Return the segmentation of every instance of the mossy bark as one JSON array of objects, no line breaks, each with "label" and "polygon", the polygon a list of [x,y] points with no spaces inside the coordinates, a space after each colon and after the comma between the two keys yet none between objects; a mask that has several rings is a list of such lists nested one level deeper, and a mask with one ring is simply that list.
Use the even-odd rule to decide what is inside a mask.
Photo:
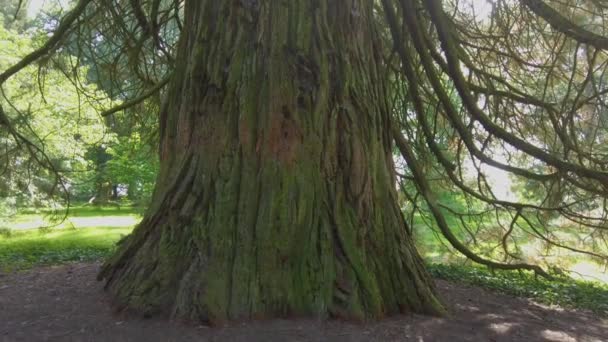
[{"label": "mossy bark", "polygon": [[306,315],[367,319],[408,311],[436,314],[443,312],[429,277],[407,231],[397,203],[391,149],[389,113],[380,64],[381,47],[375,37],[371,0],[247,0],[233,1],[199,0],[186,2],[186,19],[177,59],[177,69],[161,115],[161,169],[152,205],[141,223],[104,266],[99,276],[107,281],[106,288],[118,304],[151,314],[166,313],[173,317],[214,322],[227,320]]}]

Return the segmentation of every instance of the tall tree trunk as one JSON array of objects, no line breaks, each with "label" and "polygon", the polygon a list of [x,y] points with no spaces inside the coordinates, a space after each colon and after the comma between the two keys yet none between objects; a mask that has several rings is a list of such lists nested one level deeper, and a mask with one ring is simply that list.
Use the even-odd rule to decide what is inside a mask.
[{"label": "tall tree trunk", "polygon": [[438,314],[444,311],[435,296],[433,285],[408,234],[396,200],[388,110],[373,19],[372,0],[247,0],[233,1],[199,0],[186,2],[186,17],[177,59],[177,68],[161,117],[161,169],[152,204],[145,218],[104,267],[99,277],[107,279],[106,288],[120,305],[150,313],[166,313],[174,317],[215,322],[225,320],[297,315],[335,316],[359,319],[378,318],[388,314],[410,311]]}]

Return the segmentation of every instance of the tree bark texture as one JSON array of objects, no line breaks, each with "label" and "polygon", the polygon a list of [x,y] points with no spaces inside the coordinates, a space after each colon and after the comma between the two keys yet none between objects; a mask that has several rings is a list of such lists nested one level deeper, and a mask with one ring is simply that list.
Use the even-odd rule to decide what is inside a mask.
[{"label": "tree bark texture", "polygon": [[161,169],[151,207],[143,220],[103,267],[99,277],[107,279],[106,288],[119,305],[152,314],[163,313],[179,318],[210,322],[305,315],[369,320],[408,311],[436,314],[443,313],[432,283],[407,231],[397,201],[391,149],[390,119],[381,66],[381,48],[374,25],[372,0],[198,0],[186,2],[186,17],[177,58],[177,66],[161,116]]}]

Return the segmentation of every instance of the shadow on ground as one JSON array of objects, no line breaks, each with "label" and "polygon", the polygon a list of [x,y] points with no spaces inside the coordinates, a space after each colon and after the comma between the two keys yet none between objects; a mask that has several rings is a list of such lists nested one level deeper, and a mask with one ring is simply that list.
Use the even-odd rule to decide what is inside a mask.
[{"label": "shadow on ground", "polygon": [[586,312],[545,307],[523,299],[497,294],[475,287],[438,280],[438,286],[451,313],[451,318],[437,318],[415,315],[399,316],[372,323],[358,324],[335,321],[325,322],[311,319],[281,320],[233,324],[222,328],[212,328],[188,325],[156,319],[145,319],[113,313],[102,290],[102,284],[94,281],[99,264],[79,264],[38,269],[26,272],[0,275],[0,341],[187,341],[551,341],[608,341],[608,320]]}]

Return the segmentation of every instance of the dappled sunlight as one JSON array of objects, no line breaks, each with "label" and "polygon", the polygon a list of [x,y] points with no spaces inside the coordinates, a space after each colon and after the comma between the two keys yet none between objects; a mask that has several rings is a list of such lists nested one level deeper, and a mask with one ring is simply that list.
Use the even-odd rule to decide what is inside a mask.
[{"label": "dappled sunlight", "polygon": [[77,229],[68,229],[70,228],[55,229],[49,232],[45,232],[40,234],[30,234],[30,238],[37,239],[41,238],[50,240],[62,238],[75,238],[79,239],[86,238],[94,238],[105,237],[120,234],[126,234],[131,233],[132,227],[87,227],[89,228]]},{"label": "dappled sunlight", "polygon": [[548,341],[573,342],[577,342],[577,339],[562,331],[558,331],[546,329],[541,332],[541,336],[547,340]]},{"label": "dappled sunlight", "polygon": [[98,226],[111,227],[128,227],[136,225],[141,219],[141,217],[132,215],[134,216],[120,216],[86,217],[75,217],[69,218],[69,221],[76,227]]},{"label": "dappled sunlight", "polygon": [[46,221],[41,217],[37,217],[39,218],[34,218],[29,221],[14,223],[10,224],[11,229],[18,230],[22,230],[33,229],[41,227],[50,225],[50,223]]},{"label": "dappled sunlight", "polygon": [[[93,281],[98,271],[98,264],[77,264],[79,265],[45,269],[41,272],[22,272],[8,276],[12,284],[27,284],[21,287],[12,286],[4,290],[6,310],[0,310],[0,320],[4,325],[5,336],[28,336],[31,341],[44,340],[48,331],[52,330],[59,337],[69,336],[73,340],[121,341],[125,340],[226,341],[416,341],[420,342],[455,341],[604,341],[606,325],[593,316],[586,313],[558,312],[552,309],[532,307],[522,301],[514,301],[510,298],[485,292],[479,293],[479,289],[443,283],[438,285],[440,292],[452,295],[445,302],[453,309],[449,317],[441,318],[418,315],[403,315],[362,323],[355,323],[338,320],[325,321],[312,318],[262,320],[225,325],[220,328],[205,327],[192,324],[174,324],[170,321],[158,319],[141,319],[137,316],[116,316],[105,306],[107,301],[103,300],[103,284]],[[465,308],[470,304],[480,308],[480,312],[472,313],[457,307]],[[30,300],[37,305],[34,314],[26,307]],[[28,321],[27,331],[23,327],[23,321]],[[57,295],[62,295],[63,300],[56,301]],[[92,338],[91,331],[100,332]],[[493,316],[488,313],[501,313]]]},{"label": "dappled sunlight", "polygon": [[533,240],[533,241],[520,245],[520,249],[524,258],[528,260],[531,260],[538,257],[542,255],[543,245],[542,247],[542,242],[541,242],[537,240]]},{"label": "dappled sunlight", "polygon": [[11,249],[19,250],[24,253],[28,253],[32,250],[67,250],[80,247],[85,248],[88,246],[111,246],[121,237],[131,233],[133,227],[127,227],[123,228],[119,227],[112,228],[98,227],[89,228],[80,230],[72,229],[55,229],[48,232],[28,231],[17,234],[11,237],[0,237],[0,248],[7,252]]},{"label": "dappled sunlight", "polygon": [[467,305],[457,304],[456,307],[462,310],[465,310],[471,312],[479,312],[480,310],[481,309],[477,306],[471,305]]},{"label": "dappled sunlight", "polygon": [[505,316],[501,314],[489,313],[490,314],[486,314],[482,316],[481,317],[481,318],[489,320],[504,320],[505,318]]},{"label": "dappled sunlight", "polygon": [[589,261],[581,261],[569,267],[569,269],[573,278],[590,281],[600,281],[608,284],[608,273],[606,268],[596,263]]},{"label": "dappled sunlight", "polygon": [[540,241],[536,240],[520,245],[523,259],[528,262],[541,265],[548,265],[561,269],[563,273],[575,279],[603,283],[608,284],[608,268],[598,263],[583,255],[567,250],[553,247],[549,251],[546,245]]},{"label": "dappled sunlight", "polygon": [[489,329],[499,334],[504,334],[509,333],[509,331],[517,324],[505,322],[500,322],[502,323],[493,323],[489,325]]},{"label": "dappled sunlight", "polygon": [[78,232],[78,235],[82,237],[94,237],[105,236],[109,234],[127,234],[131,232],[132,231],[132,227],[127,227],[121,228],[123,227],[119,228],[94,228],[83,230]]},{"label": "dappled sunlight", "polygon": [[536,301],[533,299],[527,299],[527,303],[531,306],[540,308],[544,309],[548,309],[557,312],[563,312],[567,311],[564,308],[557,305],[553,305],[540,303]]},{"label": "dappled sunlight", "polygon": [[136,225],[141,220],[141,216],[134,214],[130,214],[126,215],[99,216],[77,217],[70,217],[58,224],[49,219],[48,219],[41,215],[29,215],[19,218],[19,221],[15,222],[9,222],[9,226],[14,230],[27,230],[36,229],[42,227],[65,228],[76,228],[99,227],[131,227]]}]

